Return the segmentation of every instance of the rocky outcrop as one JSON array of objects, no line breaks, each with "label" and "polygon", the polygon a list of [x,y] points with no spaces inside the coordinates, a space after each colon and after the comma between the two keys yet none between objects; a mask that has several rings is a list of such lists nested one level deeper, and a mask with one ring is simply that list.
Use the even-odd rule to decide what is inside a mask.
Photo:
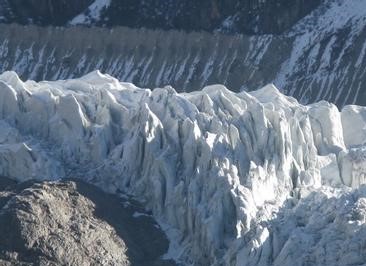
[{"label": "rocky outcrop", "polygon": [[148,215],[134,216],[135,211],[144,212],[136,202],[132,205],[126,200],[107,194],[92,186],[79,181],[37,182],[30,181],[18,184],[4,177],[0,177],[0,241],[0,265],[7,265],[130,265],[175,265],[168,261],[163,261],[158,258],[166,251],[168,244],[161,231],[155,227],[156,225]]}]

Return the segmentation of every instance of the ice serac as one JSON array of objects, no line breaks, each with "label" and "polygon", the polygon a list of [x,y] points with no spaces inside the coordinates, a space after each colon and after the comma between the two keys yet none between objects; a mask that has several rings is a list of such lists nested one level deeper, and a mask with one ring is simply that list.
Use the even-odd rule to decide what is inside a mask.
[{"label": "ice serac", "polygon": [[111,192],[122,191],[138,198],[154,215],[171,235],[172,247],[167,256],[172,255],[185,264],[204,265],[293,265],[294,261],[316,265],[347,265],[348,258],[354,263],[363,259],[359,255],[365,233],[365,191],[362,186],[365,182],[366,156],[363,133],[354,134],[348,123],[357,123],[357,127],[364,130],[366,118],[363,107],[347,106],[340,113],[336,106],[325,102],[304,106],[291,97],[281,94],[273,84],[256,91],[235,93],[220,85],[213,85],[196,92],[179,94],[173,88],[141,89],[96,71],[78,79],[49,82],[21,81],[13,71],[0,75],[0,175],[22,180],[33,178],[52,179],[68,176],[81,178]]}]

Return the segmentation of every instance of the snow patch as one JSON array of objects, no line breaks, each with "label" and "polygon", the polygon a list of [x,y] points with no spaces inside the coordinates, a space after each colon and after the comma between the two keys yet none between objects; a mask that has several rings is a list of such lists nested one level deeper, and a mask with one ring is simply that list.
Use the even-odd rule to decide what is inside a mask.
[{"label": "snow patch", "polygon": [[108,8],[111,3],[111,0],[96,0],[87,8],[88,9],[74,18],[69,22],[70,25],[89,24],[96,21],[100,21],[101,13],[104,9]]}]

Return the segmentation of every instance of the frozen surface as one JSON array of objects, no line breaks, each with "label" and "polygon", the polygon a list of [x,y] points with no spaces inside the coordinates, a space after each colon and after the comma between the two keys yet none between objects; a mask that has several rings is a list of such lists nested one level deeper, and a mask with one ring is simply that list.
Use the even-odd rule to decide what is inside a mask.
[{"label": "frozen surface", "polygon": [[[356,265],[366,263],[364,248],[366,211],[366,150],[364,143],[366,113],[362,107],[346,106],[341,112],[332,104],[322,102],[308,106],[301,105],[293,98],[284,96],[272,84],[251,93],[234,93],[220,85],[209,86],[198,92],[179,94],[170,86],[153,90],[141,89],[96,71],[79,79],[50,82],[22,82],[14,72],[6,72],[0,75],[0,175],[20,180],[77,177],[93,183],[110,192],[125,192],[139,199],[152,213],[173,240],[167,257],[174,257],[185,265]],[[357,125],[357,131],[348,125]]]}]

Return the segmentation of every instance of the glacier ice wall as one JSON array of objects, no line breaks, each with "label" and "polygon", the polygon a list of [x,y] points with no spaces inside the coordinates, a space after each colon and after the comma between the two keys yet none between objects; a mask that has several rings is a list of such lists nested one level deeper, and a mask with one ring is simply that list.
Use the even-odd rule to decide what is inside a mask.
[{"label": "glacier ice wall", "polygon": [[292,29],[280,35],[269,35],[249,36],[241,35],[231,36],[203,33],[188,33],[173,31],[134,30],[125,28],[116,28],[112,30],[96,28],[43,28],[31,26],[27,27],[12,25],[0,25],[0,73],[10,69],[16,71],[22,79],[43,80],[53,80],[71,78],[76,78],[98,69],[121,80],[131,82],[140,87],[156,88],[170,84],[180,92],[196,90],[211,84],[223,84],[235,91],[259,89],[269,83],[274,83],[283,93],[294,97],[302,103],[312,103],[323,99],[335,103],[342,108],[346,104],[366,105],[366,96],[364,86],[366,79],[366,59],[365,55],[366,47],[366,5],[364,0],[326,0],[310,14],[298,22]]},{"label": "glacier ice wall", "polygon": [[15,72],[6,72],[0,75],[0,176],[7,176],[21,181],[31,179],[56,179],[64,177],[77,177],[97,185],[107,191],[128,193],[141,201],[167,229],[175,233],[175,240],[180,247],[176,258],[188,265],[293,265],[293,261],[315,265],[349,265],[343,262],[365,260],[362,256],[366,204],[365,177],[366,170],[365,127],[366,107],[346,106],[340,113],[335,105],[324,102],[303,106],[291,97],[284,96],[271,84],[257,91],[233,93],[221,85],[205,87],[202,91],[178,94],[171,86],[153,90],[141,89],[96,71],[77,79],[48,82],[21,81]]}]

